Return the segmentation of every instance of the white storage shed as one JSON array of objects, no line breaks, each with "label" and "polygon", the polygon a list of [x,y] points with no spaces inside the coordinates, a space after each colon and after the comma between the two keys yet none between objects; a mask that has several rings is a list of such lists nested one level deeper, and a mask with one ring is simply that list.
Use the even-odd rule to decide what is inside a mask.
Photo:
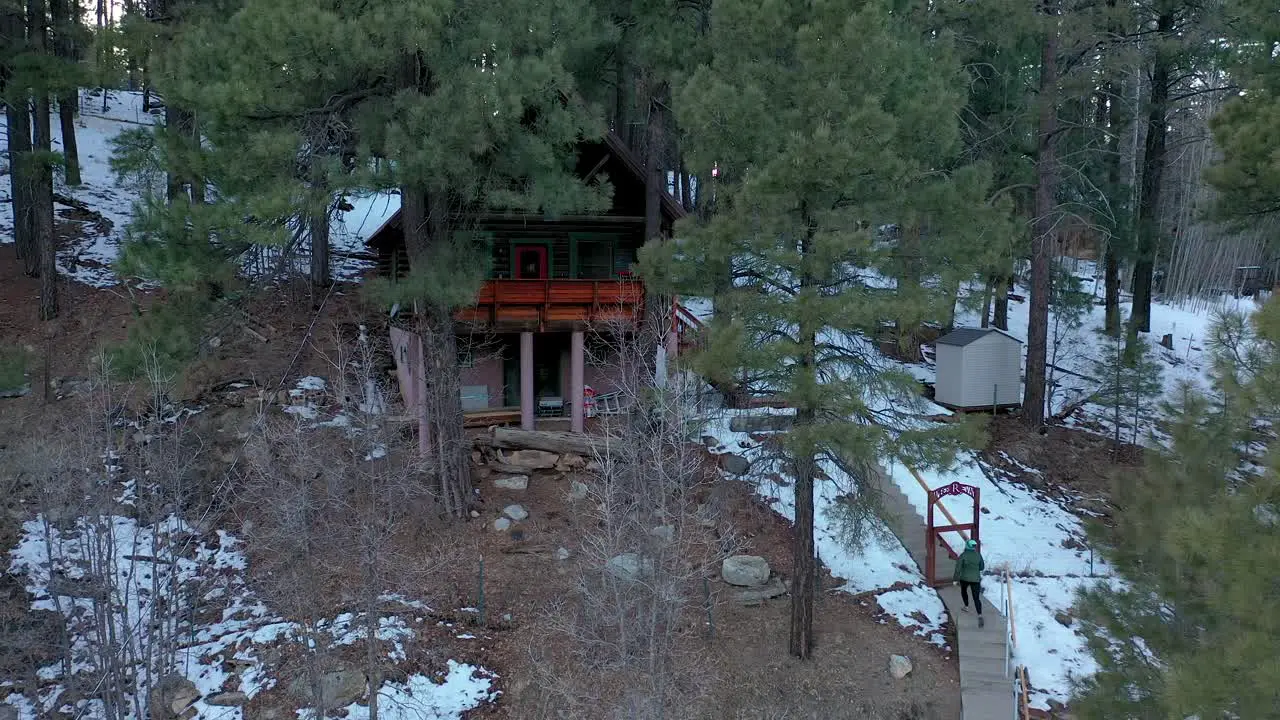
[{"label": "white storage shed", "polygon": [[1021,363],[1023,342],[1006,332],[992,328],[959,328],[935,341],[936,380],[934,402],[945,407],[959,410],[1006,409],[1020,406],[1022,392]]}]

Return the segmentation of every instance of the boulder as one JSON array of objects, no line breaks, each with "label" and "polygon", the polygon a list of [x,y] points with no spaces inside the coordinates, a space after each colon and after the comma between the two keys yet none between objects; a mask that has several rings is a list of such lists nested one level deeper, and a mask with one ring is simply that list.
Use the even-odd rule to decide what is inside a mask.
[{"label": "boulder", "polygon": [[505,507],[503,513],[504,515],[514,521],[522,521],[530,517],[528,512],[521,504],[512,504]]},{"label": "boulder", "polygon": [[527,489],[529,480],[529,476],[525,475],[508,475],[494,479],[494,485],[498,488],[508,490],[514,490],[518,491]]},{"label": "boulder", "polygon": [[701,440],[704,446],[708,448],[713,448],[718,447],[721,443],[717,437],[709,435],[702,435]]},{"label": "boulder", "polygon": [[170,674],[161,678],[150,691],[150,720],[170,720],[181,717],[202,696],[192,681],[180,675]]},{"label": "boulder", "polygon": [[654,566],[652,560],[648,558],[642,558],[638,553],[625,553],[611,558],[605,564],[605,572],[613,577],[624,580],[637,580],[643,575],[652,574]]},{"label": "boulder", "polygon": [[1267,503],[1256,505],[1253,509],[1253,514],[1257,522],[1262,525],[1269,528],[1273,528],[1280,524],[1280,514],[1274,504]]},{"label": "boulder", "polygon": [[649,534],[661,540],[665,543],[670,543],[674,541],[675,537],[675,530],[674,526],[668,525],[662,525],[652,528]]},{"label": "boulder", "polygon": [[586,484],[576,480],[571,481],[570,489],[566,496],[568,501],[573,502],[578,502],[586,499],[589,493],[589,489]]},{"label": "boulder", "polygon": [[539,450],[526,449],[513,451],[506,455],[505,464],[526,468],[532,470],[548,470],[554,468],[560,457],[555,453]]},{"label": "boulder", "polygon": [[1069,627],[1073,624],[1074,620],[1071,615],[1065,612],[1059,611],[1054,614],[1054,617],[1057,622],[1065,627]]},{"label": "boulder", "polygon": [[17,707],[9,704],[0,704],[0,720],[19,720],[19,717]]},{"label": "boulder", "polygon": [[562,561],[569,559],[571,553],[567,548],[561,547],[557,549],[555,556],[557,560]]},{"label": "boulder", "polygon": [[751,465],[750,461],[739,455],[731,453],[724,453],[717,456],[717,461],[720,468],[733,475],[740,476],[745,475],[750,471]]},{"label": "boulder", "polygon": [[763,585],[769,580],[770,570],[768,563],[763,557],[746,555],[738,555],[723,559],[721,575],[725,583],[742,587],[758,587]]},{"label": "boulder", "polygon": [[506,517],[499,517],[493,521],[493,528],[495,531],[502,532],[511,527],[512,521]]},{"label": "boulder", "polygon": [[587,459],[581,455],[574,453],[566,453],[560,456],[560,463],[561,463],[572,469],[581,469],[587,466]]},{"label": "boulder", "polygon": [[217,706],[227,706],[232,707],[245,705],[248,701],[248,696],[242,692],[222,692],[208,698],[205,702],[210,705]]},{"label": "boulder", "polygon": [[[357,670],[337,670],[323,673],[320,678],[320,703],[329,708],[336,708],[350,705],[364,696],[367,684],[364,672]],[[304,675],[296,678],[289,685],[290,692],[310,705],[317,703],[308,677]]]},{"label": "boulder", "polygon": [[743,605],[758,605],[768,600],[785,594],[788,590],[787,584],[780,578],[775,577],[763,586],[736,591],[732,595],[733,600]]},{"label": "boulder", "polygon": [[772,432],[781,432],[789,430],[792,426],[794,421],[794,416],[779,414],[763,414],[759,415],[738,415],[730,418],[730,430],[739,433]]},{"label": "boulder", "polygon": [[889,671],[892,677],[898,680],[905,678],[914,669],[911,661],[908,657],[900,655],[891,655],[889,659]]}]

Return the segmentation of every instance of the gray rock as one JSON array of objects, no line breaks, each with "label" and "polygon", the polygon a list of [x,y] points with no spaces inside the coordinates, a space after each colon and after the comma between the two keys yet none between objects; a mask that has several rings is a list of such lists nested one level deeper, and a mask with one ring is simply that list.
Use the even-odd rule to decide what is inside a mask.
[{"label": "gray rock", "polygon": [[720,445],[719,439],[713,436],[709,435],[701,435],[701,440],[705,447],[710,448],[716,447]]},{"label": "gray rock", "polygon": [[586,484],[576,480],[571,481],[570,489],[567,495],[567,499],[571,502],[578,502],[586,499],[589,493],[589,489]]},{"label": "gray rock", "polygon": [[889,661],[889,671],[892,677],[898,680],[905,678],[913,669],[913,664],[909,658],[901,655],[891,655]]},{"label": "gray rock", "polygon": [[740,476],[745,475],[750,471],[751,465],[750,461],[739,455],[731,453],[723,453],[717,456],[718,466],[732,475]]},{"label": "gray rock", "polygon": [[1267,504],[1259,504],[1253,508],[1253,512],[1256,522],[1269,528],[1273,528],[1280,524],[1280,514],[1275,505],[1269,503]]},{"label": "gray rock", "polygon": [[494,485],[499,488],[506,490],[523,490],[527,489],[529,478],[527,475],[509,475],[495,478]]},{"label": "gray rock", "polygon": [[763,585],[769,580],[770,570],[768,563],[762,556],[738,555],[723,559],[721,574],[723,581],[729,584],[742,587],[758,587]]},{"label": "gray rock", "polygon": [[475,518],[479,518],[481,514],[476,510],[473,510],[469,511],[469,516],[474,519]]},{"label": "gray rock", "polygon": [[733,600],[743,605],[758,605],[768,600],[786,594],[789,586],[780,578],[775,578],[761,587],[735,591],[732,596]]},{"label": "gray rock", "polygon": [[571,553],[567,548],[561,547],[557,549],[555,556],[557,560],[562,561],[569,559]]},{"label": "gray rock", "polygon": [[565,453],[560,458],[559,462],[567,466],[572,469],[582,469],[587,465],[587,461],[584,456],[573,453]]},{"label": "gray rock", "polygon": [[528,512],[521,504],[512,504],[505,507],[503,513],[504,515],[514,521],[522,521],[530,517]]},{"label": "gray rock", "polygon": [[210,705],[217,706],[243,706],[248,702],[248,698],[246,694],[241,692],[223,692],[209,697],[205,702]]},{"label": "gray rock", "polygon": [[183,676],[172,674],[161,678],[152,689],[150,695],[150,712],[151,720],[171,720],[182,716],[201,696],[200,692],[192,682]]},{"label": "gray rock", "polygon": [[554,468],[559,458],[558,454],[539,450],[526,450],[513,451],[506,456],[505,463],[534,470],[544,470]]},{"label": "gray rock", "polygon": [[668,525],[660,525],[651,529],[650,534],[666,543],[670,543],[674,541],[675,537],[675,530],[674,526]]},{"label": "gray rock", "polygon": [[493,528],[495,531],[502,532],[507,530],[511,526],[512,522],[508,517],[499,517],[493,521]]},{"label": "gray rock", "polygon": [[613,577],[624,580],[637,580],[643,575],[652,574],[654,568],[652,559],[642,557],[636,553],[625,553],[609,559],[605,566],[605,572]]},{"label": "gray rock", "polygon": [[1065,627],[1070,627],[1074,621],[1071,615],[1065,612],[1059,611],[1054,614],[1054,617],[1057,622]]},{"label": "gray rock", "polygon": [[0,720],[19,720],[18,711],[15,706],[7,704],[0,704]]},{"label": "gray rock", "polygon": [[[338,670],[324,673],[320,678],[320,703],[329,708],[343,707],[351,704],[364,696],[367,684],[364,672],[357,670]],[[296,678],[289,685],[290,692],[310,705],[317,703],[308,677],[304,675]]]},{"label": "gray rock", "polygon": [[794,416],[777,414],[764,414],[760,415],[738,415],[730,419],[730,430],[739,433],[768,432],[780,432],[789,430],[792,426],[794,421]]}]

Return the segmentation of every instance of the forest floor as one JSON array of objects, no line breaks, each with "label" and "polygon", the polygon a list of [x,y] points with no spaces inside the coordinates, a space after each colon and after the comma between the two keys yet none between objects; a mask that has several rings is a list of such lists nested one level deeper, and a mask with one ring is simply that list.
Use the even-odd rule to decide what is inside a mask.
[{"label": "forest floor", "polygon": [[[828,575],[817,602],[815,659],[807,664],[788,658],[786,647],[790,613],[786,595],[752,607],[730,600],[728,585],[711,583],[714,635],[691,631],[688,647],[700,657],[699,681],[707,692],[683,717],[726,718],[911,718],[953,720],[959,715],[958,674],[949,627],[941,627],[942,646],[895,620],[868,595],[836,590],[845,583]],[[585,516],[564,499],[563,479],[535,477],[526,491],[504,491],[481,484],[482,509],[520,501],[532,514],[517,536],[493,531],[485,517],[456,525],[433,536],[436,547],[420,547],[423,565],[433,565],[445,543],[450,561],[436,569],[418,598],[432,609],[409,621],[413,639],[401,639],[407,659],[396,667],[401,678],[420,671],[438,683],[450,679],[448,660],[485,671],[491,699],[456,717],[543,718],[551,706],[533,648],[549,649],[544,622],[548,614],[574,593],[578,576],[578,528]],[[126,339],[135,314],[162,300],[164,293],[63,282],[61,318],[48,324],[37,321],[38,284],[18,269],[12,246],[0,246],[0,330],[6,342],[29,349],[31,393],[23,398],[0,400],[0,465],[6,490],[0,524],[0,549],[12,550],[27,533],[48,489],[21,462],[26,444],[53,441],[93,412],[97,399],[88,383],[97,349]],[[226,469],[220,463],[235,446],[234,435],[222,431],[247,419],[253,403],[224,402],[226,382],[247,379],[270,396],[306,376],[330,376],[336,334],[364,320],[377,333],[383,320],[360,304],[358,286],[343,285],[326,298],[312,298],[304,288],[283,287],[252,304],[253,327],[269,336],[266,342],[233,324],[173,385],[170,402],[194,411],[184,422],[202,446],[199,465],[209,477]],[[791,524],[770,509],[747,483],[717,476],[712,487],[738,535],[783,578],[790,575]],[[52,632],[54,613],[36,610],[20,575],[5,574],[0,589],[0,616],[26,636],[47,636]],[[0,658],[0,697],[13,690],[32,662],[54,662],[56,655],[47,644]],[[295,700],[265,686],[245,710],[263,718],[292,716]],[[476,604],[477,566],[484,557],[486,624],[477,627],[465,609]],[[907,679],[894,680],[887,669],[890,654],[910,656],[915,667]],[[197,686],[226,681],[226,673],[211,664],[194,663]],[[289,650],[258,645],[256,655],[288,665]],[[200,705],[200,717],[236,718],[239,710]],[[240,513],[232,509],[219,527],[202,529],[237,534]],[[336,595],[330,605],[335,624],[351,605]],[[253,631],[260,635],[287,618],[272,617]],[[133,388],[131,408],[143,411],[141,388]],[[561,547],[574,554],[561,562],[546,549]],[[218,648],[207,646],[205,659],[220,657]],[[569,657],[556,659],[556,666],[572,665]]]}]

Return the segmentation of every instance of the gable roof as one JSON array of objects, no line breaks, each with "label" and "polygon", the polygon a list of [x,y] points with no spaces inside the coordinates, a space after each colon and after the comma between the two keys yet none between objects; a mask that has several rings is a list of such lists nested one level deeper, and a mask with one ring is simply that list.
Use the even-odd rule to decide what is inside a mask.
[{"label": "gable roof", "polygon": [[1004,331],[994,328],[958,328],[934,341],[935,345],[966,346],[992,333],[998,334],[1022,344],[1020,339]]},{"label": "gable roof", "polygon": [[[616,132],[610,130],[600,141],[585,141],[579,145],[603,145],[608,152],[613,155],[635,182],[643,186],[646,179],[646,174],[642,163]],[[664,187],[661,192],[660,203],[660,212],[666,222],[671,223],[688,215],[682,205]],[[401,211],[397,210],[384,221],[365,241],[366,246],[376,246],[382,243],[381,236],[387,231],[400,229]]]}]

